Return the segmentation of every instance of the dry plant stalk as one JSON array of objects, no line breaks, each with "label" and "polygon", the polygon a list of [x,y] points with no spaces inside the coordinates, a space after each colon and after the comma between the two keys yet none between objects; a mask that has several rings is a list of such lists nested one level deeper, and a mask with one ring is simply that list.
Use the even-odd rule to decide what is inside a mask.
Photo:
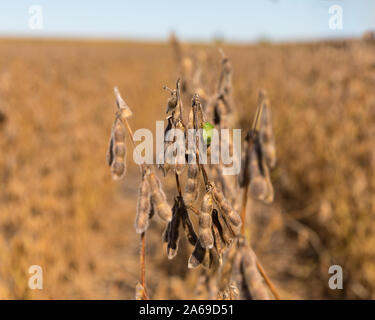
[{"label": "dry plant stalk", "polygon": [[[207,119],[212,120],[218,129],[228,128],[234,108],[232,93],[232,68],[228,58],[220,51],[222,58],[222,68],[216,90],[211,96],[201,82],[203,59],[200,63],[194,82],[190,76],[183,81],[177,79],[175,89],[163,88],[170,93],[167,103],[167,124],[164,134],[164,154],[158,156],[174,160],[158,166],[165,176],[171,171],[175,176],[177,193],[172,209],[169,205],[161,183],[153,167],[149,165],[140,165],[142,179],[139,187],[137,209],[135,224],[136,232],[141,234],[141,279],[136,288],[136,299],[147,299],[145,280],[145,236],[149,223],[155,212],[161,220],[167,223],[162,239],[167,245],[167,259],[172,259],[177,255],[181,226],[193,250],[188,260],[188,268],[203,267],[202,275],[209,296],[221,299],[236,299],[240,298],[269,299],[268,291],[263,278],[277,298],[275,291],[254,253],[243,235],[246,225],[245,217],[248,189],[253,197],[266,203],[273,202],[273,190],[268,169],[276,164],[276,156],[271,121],[271,111],[265,93],[261,92],[259,96],[259,104],[252,128],[248,133],[244,143],[246,148],[241,159],[243,167],[238,179],[223,175],[224,164],[220,163],[216,166],[200,163],[200,144],[210,152],[210,143],[201,136],[201,129],[210,124]],[[118,110],[112,130],[107,159],[114,179],[122,179],[126,170],[126,161],[125,134],[127,130],[134,146],[133,133],[126,119],[132,114],[116,87],[115,92]],[[188,137],[183,117],[183,105],[181,95],[181,84],[192,100],[187,129],[195,129],[195,146],[192,150],[187,142],[193,137]],[[240,214],[236,209],[239,205],[235,195],[237,186],[244,188],[244,195]],[[189,159],[184,195],[182,191],[180,178],[185,166],[185,158]],[[197,209],[195,205],[199,198],[198,195],[200,182],[204,182],[205,192]],[[198,216],[198,233],[195,232],[194,226],[189,216],[190,212]],[[183,134],[182,142],[177,139],[172,130],[180,130]],[[191,60],[182,59],[179,51],[177,59],[179,63],[185,64]],[[175,37],[173,43],[175,50],[181,50]],[[227,142],[233,151],[233,141],[229,138]],[[188,146],[186,154],[180,152],[184,146]],[[204,96],[201,102],[198,92]],[[196,88],[189,92],[185,88]]]}]

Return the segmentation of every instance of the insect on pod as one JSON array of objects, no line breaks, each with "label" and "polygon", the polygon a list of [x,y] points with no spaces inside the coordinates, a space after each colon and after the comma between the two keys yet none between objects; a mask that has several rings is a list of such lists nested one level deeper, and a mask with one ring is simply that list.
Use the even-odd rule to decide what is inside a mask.
[{"label": "insect on pod", "polygon": [[172,212],[170,207],[168,203],[164,192],[162,189],[161,184],[159,179],[154,172],[151,172],[151,173],[147,175],[151,190],[151,197],[153,205],[155,211],[161,219],[167,222],[171,220],[172,216]]},{"label": "insect on pod", "polygon": [[200,241],[203,248],[208,248],[208,249],[212,248],[214,244],[214,240],[211,228],[212,226],[212,219],[211,214],[213,207],[213,201],[211,192],[207,192],[203,198],[201,206],[201,209],[199,217],[199,227],[198,232]]},{"label": "insect on pod", "polygon": [[189,164],[188,169],[187,178],[185,186],[185,192],[184,197],[185,203],[187,206],[191,206],[196,200],[198,197],[199,187],[198,183],[199,183],[198,175],[199,171],[199,166],[196,164]]},{"label": "insect on pod", "polygon": [[107,161],[111,169],[112,179],[117,180],[123,178],[126,172],[126,161],[125,163],[126,155],[126,150],[125,139],[126,135],[124,126],[120,119],[116,118],[116,119],[112,128],[110,140],[107,155]]},{"label": "insect on pod", "polygon": [[135,223],[136,233],[141,234],[147,230],[149,224],[150,214],[152,210],[151,205],[151,192],[149,183],[145,176],[147,173],[143,173],[142,180],[139,189],[138,193],[137,212],[136,219]]}]

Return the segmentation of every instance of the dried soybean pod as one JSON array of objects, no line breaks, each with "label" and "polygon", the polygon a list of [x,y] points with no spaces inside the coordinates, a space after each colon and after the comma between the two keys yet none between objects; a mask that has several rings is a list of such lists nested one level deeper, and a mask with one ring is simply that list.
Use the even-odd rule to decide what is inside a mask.
[{"label": "dried soybean pod", "polygon": [[217,270],[220,266],[222,263],[222,259],[217,250],[214,246],[213,248],[209,249],[209,255],[210,259],[209,264],[209,268],[212,268],[213,270]]},{"label": "dried soybean pod", "polygon": [[194,108],[191,108],[189,113],[188,122],[188,129],[194,129]]},{"label": "dried soybean pod", "polygon": [[237,253],[237,246],[235,245],[231,245],[225,253],[224,258],[224,262],[223,266],[220,271],[218,285],[219,285],[219,289],[220,291],[224,291],[227,287],[230,282],[232,276],[233,262]]},{"label": "dried soybean pod", "polygon": [[245,138],[242,149],[241,162],[241,170],[238,177],[238,182],[240,187],[242,188],[248,183],[249,179],[249,171],[250,153],[248,147],[249,142]]},{"label": "dried soybean pod", "polygon": [[139,187],[137,203],[137,212],[136,219],[135,223],[136,233],[140,234],[146,231],[148,227],[151,209],[151,192],[148,180],[146,179],[144,174],[143,174],[141,183]]},{"label": "dried soybean pod", "polygon": [[212,232],[214,239],[214,245],[216,248],[220,256],[224,250],[225,245],[226,246],[223,240],[221,235],[222,231],[222,227],[218,219],[218,213],[216,209],[213,209],[212,214]]},{"label": "dried soybean pod", "polygon": [[154,207],[155,212],[158,214],[161,219],[167,222],[171,220],[172,216],[172,212],[165,195],[163,190],[162,189],[160,181],[154,172],[151,172],[151,173],[147,175],[151,190],[152,200]]},{"label": "dried soybean pod", "polygon": [[271,169],[276,165],[276,151],[273,132],[272,125],[272,114],[271,109],[269,105],[269,101],[266,97],[263,102],[263,111],[261,116],[260,135],[260,141],[262,146],[262,150],[267,163]]},{"label": "dried soybean pod", "polygon": [[232,272],[232,276],[240,290],[240,299],[249,300],[253,299],[252,298],[252,297],[245,280],[243,271],[242,267],[242,263],[243,257],[242,247],[238,245],[238,249],[237,250],[233,261]]},{"label": "dried soybean pod", "polygon": [[199,179],[198,181],[199,166],[196,164],[189,164],[188,169],[187,178],[185,186],[185,190],[184,199],[186,205],[189,206],[191,205],[197,200],[198,196],[199,187],[198,185]]},{"label": "dried soybean pod", "polygon": [[125,122],[128,117],[132,116],[132,112],[129,107],[124,100],[123,100],[117,87],[116,88],[115,86],[114,91],[116,97],[116,101],[118,109],[118,115],[121,120]]},{"label": "dried soybean pod", "polygon": [[135,299],[138,300],[144,300],[145,296],[147,297],[145,291],[144,287],[140,284],[142,283],[137,282],[135,290]]},{"label": "dried soybean pod", "polygon": [[202,264],[205,258],[207,250],[202,247],[200,242],[199,239],[196,243],[194,250],[191,255],[188,262],[188,268],[191,269],[197,268],[198,266]]},{"label": "dried soybean pod", "polygon": [[224,245],[227,246],[231,245],[233,241],[235,234],[232,230],[233,229],[228,226],[228,224],[219,212],[215,209],[214,208],[212,217],[213,219],[213,223],[216,227],[218,231]]},{"label": "dried soybean pod", "polygon": [[126,170],[126,162],[125,164],[126,153],[125,136],[126,138],[125,129],[121,121],[117,117],[112,128],[110,141],[109,145],[109,149],[107,153],[107,161],[111,168],[112,177],[114,180],[118,180],[125,176]]},{"label": "dried soybean pod", "polygon": [[[166,151],[169,146],[174,142],[172,141],[167,141],[167,138],[166,140],[169,131],[173,128],[173,116],[171,115],[166,118],[167,122],[167,127],[165,128],[164,135],[164,141],[163,139],[164,147],[164,163],[160,164],[159,165],[159,169],[163,171],[164,176],[166,176],[171,167],[171,165],[170,163],[166,161]],[[160,161],[159,161],[157,162],[162,162]]]},{"label": "dried soybean pod", "polygon": [[177,105],[178,100],[177,99],[177,91],[175,90],[170,90],[171,94],[171,96],[168,100],[167,104],[166,113],[167,113],[171,111],[175,110],[175,109]]},{"label": "dried soybean pod", "polygon": [[169,241],[169,237],[170,227],[171,223],[169,222],[168,222],[163,232],[162,238],[164,243],[168,243]]},{"label": "dried soybean pod", "polygon": [[199,227],[198,232],[200,241],[203,248],[208,248],[208,249],[212,248],[214,244],[214,240],[211,227],[212,227],[212,219],[211,215],[213,207],[213,201],[211,192],[207,192],[203,198],[201,206],[201,209],[199,217]]},{"label": "dried soybean pod", "polygon": [[266,198],[268,189],[266,180],[264,176],[264,168],[262,165],[262,155],[260,146],[259,139],[256,139],[254,143],[254,147],[252,148],[249,168],[250,170],[250,183],[249,187],[251,195],[256,199],[263,201]]},{"label": "dried soybean pod", "polygon": [[237,286],[235,282],[233,282],[235,281],[231,282],[229,286],[229,290],[230,300],[237,300],[237,299],[239,296],[239,291]]},{"label": "dried soybean pod", "polygon": [[215,201],[224,218],[230,221],[228,221],[233,227],[237,227],[237,228],[241,226],[241,219],[238,213],[234,210],[232,206],[229,202],[224,196],[222,192],[218,187],[214,186],[213,187],[213,193]]},{"label": "dried soybean pod", "polygon": [[179,231],[180,221],[181,219],[179,207],[181,202],[177,199],[175,199],[175,201],[172,212],[172,219],[169,223],[168,238],[168,242],[167,251],[168,259],[173,259],[177,253],[178,248],[179,236]]},{"label": "dried soybean pod", "polygon": [[187,210],[182,200],[181,199],[182,204],[180,208],[181,212],[182,225],[183,227],[188,240],[191,245],[195,246],[196,242],[197,242],[198,238],[195,232],[193,225],[191,221]]},{"label": "dried soybean pod", "polygon": [[264,169],[264,173],[267,186],[267,195],[264,200],[264,202],[268,204],[273,202],[274,198],[274,191],[272,183],[270,177],[269,169],[265,163],[264,163],[263,167]]},{"label": "dried soybean pod", "polygon": [[245,246],[242,250],[242,256],[241,267],[246,284],[251,295],[252,299],[259,300],[270,300],[269,295],[265,284],[262,278],[256,265],[256,257],[254,253],[249,246]]}]

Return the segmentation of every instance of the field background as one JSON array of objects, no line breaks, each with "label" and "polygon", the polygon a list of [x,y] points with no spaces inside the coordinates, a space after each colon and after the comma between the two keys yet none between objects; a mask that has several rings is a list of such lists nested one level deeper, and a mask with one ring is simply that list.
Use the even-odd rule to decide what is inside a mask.
[{"label": "field background", "polygon": [[[131,147],[128,143],[128,173],[122,182],[113,182],[105,158],[109,135],[116,107],[112,88],[117,85],[135,115],[129,120],[134,130],[145,127],[155,130],[155,120],[163,120],[167,96],[161,87],[165,84],[172,87],[178,74],[171,46],[166,43],[139,43],[121,42],[1,39],[0,47],[0,299],[132,299],[139,272],[138,255],[139,241],[134,229],[136,197],[139,180],[138,168],[133,165]],[[275,45],[264,43],[253,45],[233,46],[221,45],[233,64],[234,93],[239,127],[248,128],[255,111],[258,89],[266,89],[271,99],[279,165],[271,174],[276,196],[274,205],[264,207],[254,202],[248,218],[251,222],[250,235],[254,250],[283,297],[287,299],[348,298],[361,299],[375,298],[375,44],[364,40]],[[147,237],[147,281],[151,298],[197,298],[194,290],[199,271],[187,271],[187,259],[190,248],[181,244],[182,254],[172,261],[168,261],[161,240],[162,227],[159,220],[154,219]],[[183,53],[204,51],[210,59],[210,76],[219,74],[220,62],[217,45],[193,45],[183,44]],[[344,272],[344,290],[328,290],[328,267],[332,264],[342,265]],[[34,264],[42,266],[44,274],[44,290],[29,290],[28,285],[28,267]],[[170,188],[169,199],[173,198],[175,191]]]}]

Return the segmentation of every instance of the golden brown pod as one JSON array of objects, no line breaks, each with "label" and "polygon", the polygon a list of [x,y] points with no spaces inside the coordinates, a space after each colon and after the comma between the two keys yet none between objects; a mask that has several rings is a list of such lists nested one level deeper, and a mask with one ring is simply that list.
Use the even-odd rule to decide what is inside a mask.
[{"label": "golden brown pod", "polygon": [[187,206],[191,206],[197,199],[198,197],[199,187],[198,183],[199,183],[198,175],[199,171],[199,166],[196,164],[189,164],[188,167],[187,179],[185,185],[184,201]]},{"label": "golden brown pod", "polygon": [[263,102],[263,109],[261,117],[260,134],[260,140],[262,148],[263,153],[267,164],[272,169],[276,164],[276,151],[273,132],[272,125],[272,114],[271,109],[269,105],[269,101],[266,97]]},{"label": "golden brown pod", "polygon": [[262,156],[260,146],[258,141],[257,141],[251,151],[250,162],[249,166],[250,176],[250,183],[249,187],[251,195],[258,200],[264,201],[267,196],[268,191],[267,182],[264,176],[264,168],[262,164]]},{"label": "golden brown pod", "polygon": [[116,101],[118,109],[118,118],[122,120],[122,121],[126,121],[127,118],[133,115],[131,110],[124,100],[123,100],[117,87],[116,88],[115,86],[114,91],[116,97]]},{"label": "golden brown pod", "polygon": [[112,128],[110,140],[107,155],[107,161],[111,168],[111,172],[113,180],[118,180],[124,177],[126,170],[126,164],[125,160],[126,156],[126,150],[125,139],[126,135],[124,126],[120,120],[116,119]]},{"label": "golden brown pod", "polygon": [[172,215],[172,211],[167,201],[165,194],[163,190],[159,179],[154,172],[149,173],[147,176],[150,185],[152,198],[153,207],[155,211],[161,219],[167,222],[171,221]]},{"label": "golden brown pod", "polygon": [[267,186],[267,194],[264,200],[264,202],[268,204],[273,202],[274,198],[274,191],[273,186],[271,181],[269,169],[265,163],[264,162],[263,168],[264,166],[264,174]]},{"label": "golden brown pod", "polygon": [[204,197],[202,201],[200,214],[199,217],[199,227],[198,232],[200,241],[203,248],[212,248],[214,244],[214,240],[211,228],[212,226],[212,219],[211,214],[213,207],[213,201],[211,192],[207,192]]},{"label": "golden brown pod", "polygon": [[148,227],[151,209],[151,192],[148,180],[145,177],[145,175],[143,175],[141,183],[139,187],[137,203],[137,212],[136,219],[135,223],[136,233],[140,234],[146,231]]},{"label": "golden brown pod", "polygon": [[270,299],[267,288],[259,271],[256,264],[256,257],[254,253],[249,246],[245,246],[242,250],[241,270],[243,274],[246,285],[250,293],[252,299],[257,300],[268,300]]}]

